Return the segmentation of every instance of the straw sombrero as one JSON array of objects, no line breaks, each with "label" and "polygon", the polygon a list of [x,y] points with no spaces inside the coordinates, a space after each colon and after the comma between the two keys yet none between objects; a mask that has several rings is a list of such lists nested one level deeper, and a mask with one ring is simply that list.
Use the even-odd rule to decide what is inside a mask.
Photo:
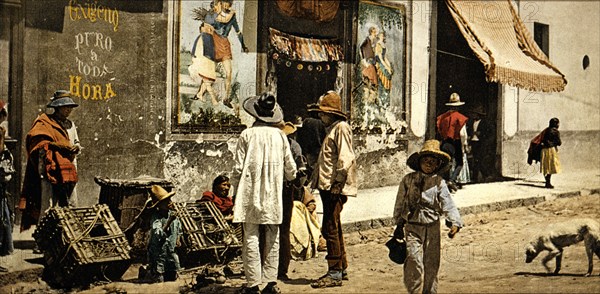
[{"label": "straw sombrero", "polygon": [[318,108],[316,111],[327,113],[334,114],[344,119],[348,119],[348,115],[342,111],[341,97],[334,91],[329,91],[320,97],[318,101]]},{"label": "straw sombrero", "polygon": [[416,171],[420,171],[420,163],[419,165],[420,158],[426,155],[432,156],[439,159],[442,162],[436,171],[437,172],[448,164],[450,160],[450,156],[446,153],[440,150],[440,142],[436,140],[429,140],[425,141],[421,150],[410,155],[407,161],[407,165],[412,169]]},{"label": "straw sombrero", "polygon": [[290,122],[286,122],[284,126],[282,127],[282,131],[288,136],[291,134],[295,133],[297,131],[297,127],[292,123]]},{"label": "straw sombrero", "polygon": [[163,188],[162,187],[157,185],[153,185],[151,188],[151,201],[152,201],[149,207],[149,208],[153,208],[160,203],[160,202],[170,198],[171,197],[175,194],[175,191],[168,192]]},{"label": "straw sombrero", "polygon": [[455,93],[452,93],[449,98],[449,101],[444,105],[449,106],[461,106],[465,104],[465,102],[461,102],[459,94]]}]

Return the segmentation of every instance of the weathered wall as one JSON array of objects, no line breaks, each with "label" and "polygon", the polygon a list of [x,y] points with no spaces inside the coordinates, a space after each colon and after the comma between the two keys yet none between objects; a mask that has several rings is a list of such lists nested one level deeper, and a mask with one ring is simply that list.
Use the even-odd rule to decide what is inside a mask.
[{"label": "weathered wall", "polygon": [[[600,139],[600,131],[561,131],[561,136],[562,144],[558,149],[562,172],[569,173],[575,173],[587,170],[600,170],[600,157],[594,155],[590,155],[590,150],[595,150]],[[543,177],[539,171],[539,163],[530,165],[527,164],[527,150],[531,139],[537,135],[540,131],[525,131],[519,133],[512,137],[505,137],[503,143],[503,158],[502,165],[503,175],[510,177],[543,180]]]},{"label": "weathered wall", "polygon": [[[559,148],[561,161],[565,171],[574,171],[582,169],[600,169],[600,163],[597,156],[590,156],[589,151],[595,149],[599,138],[600,128],[600,58],[600,30],[597,25],[600,2],[594,1],[560,1],[556,2],[538,1],[527,1],[520,4],[520,14],[529,31],[533,33],[533,23],[537,22],[549,25],[549,59],[566,77],[568,84],[563,92],[555,93],[536,93],[504,86],[502,99],[504,119],[502,150],[503,155],[502,166],[504,175],[511,176],[527,171],[536,172],[540,169],[526,165],[526,152],[530,140],[548,125],[549,120],[554,116],[560,119],[560,128],[563,145]],[[591,63],[587,69],[583,69],[582,60],[587,55]]]},{"label": "weathered wall", "polygon": [[[93,180],[96,176],[125,179],[146,175],[172,180],[178,191],[176,200],[186,200],[194,198],[210,187],[212,179],[218,174],[231,171],[233,164],[233,152],[237,139],[237,134],[223,135],[217,139],[207,137],[202,134],[171,136],[168,129],[170,99],[167,95],[169,69],[167,65],[168,53],[168,1],[153,0],[132,2],[128,1],[54,0],[50,1],[30,1],[26,13],[24,79],[24,94],[22,126],[25,134],[38,114],[44,110],[50,96],[57,89],[72,90],[80,106],[70,116],[77,126],[83,149],[78,159],[80,178],[78,189],[81,206],[96,203],[100,188]],[[420,19],[429,13],[419,4],[419,20],[411,24],[407,38],[408,50],[413,42],[419,48],[407,51],[406,60],[393,60],[397,64],[406,62],[407,80],[415,86],[408,86],[405,99],[407,103],[405,120],[395,133],[356,134],[355,138],[360,184],[363,188],[397,184],[407,170],[405,163],[408,154],[419,149],[425,129],[428,68],[426,49],[429,37],[429,19]],[[103,18],[90,19],[88,11],[94,7],[101,7],[110,14]],[[256,27],[244,27],[244,35],[257,35]],[[256,40],[247,40],[248,46],[256,48]],[[24,153],[21,158],[24,165],[27,157]],[[407,121],[416,125],[412,129]],[[410,116],[414,109],[416,117]]]},{"label": "weathered wall", "polygon": [[[559,93],[532,93],[525,91],[518,91],[519,130],[539,130],[548,126],[548,120],[552,117],[558,117],[561,121],[561,130],[600,130],[600,30],[598,26],[598,11],[600,11],[600,1],[529,1],[521,4],[521,15],[531,33],[535,22],[549,25],[549,59],[566,77],[568,83],[564,91]],[[587,69],[582,68],[582,59],[587,55],[591,63]]]},{"label": "weathered wall", "polygon": [[[30,129],[31,123],[44,108],[52,93],[58,89],[69,89],[77,96],[76,101],[80,105],[70,117],[76,124],[83,149],[78,160],[80,180],[78,186],[79,198],[83,206],[96,203],[99,188],[92,179],[96,176],[105,176],[111,178],[129,178],[144,174],[162,178],[164,168],[165,88],[166,64],[166,33],[167,20],[162,1],[79,1],[28,1],[26,17],[24,64],[24,93],[22,126],[25,133]],[[24,164],[26,159],[24,153],[22,159]]]}]

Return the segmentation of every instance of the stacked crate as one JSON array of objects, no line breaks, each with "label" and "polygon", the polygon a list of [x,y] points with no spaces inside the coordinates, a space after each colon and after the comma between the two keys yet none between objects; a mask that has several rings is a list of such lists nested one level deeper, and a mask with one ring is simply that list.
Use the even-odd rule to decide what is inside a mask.
[{"label": "stacked crate", "polygon": [[222,214],[212,202],[208,201],[202,201],[204,202],[182,203],[175,202],[174,205],[177,216],[182,225],[183,236],[182,249],[184,255],[188,257],[182,260],[193,260],[199,263],[209,262],[210,263],[222,263],[233,257],[237,256],[242,245],[241,240],[241,232],[237,236],[235,230],[224,218]]},{"label": "stacked crate", "polygon": [[104,279],[115,280],[120,278],[130,265],[130,247],[128,242],[111,213],[107,205],[96,205],[92,207],[78,208],[57,207],[49,209],[38,225],[33,235],[39,249],[43,251],[46,264],[44,274],[47,282],[63,287],[69,287],[73,285],[84,285],[98,279]]}]

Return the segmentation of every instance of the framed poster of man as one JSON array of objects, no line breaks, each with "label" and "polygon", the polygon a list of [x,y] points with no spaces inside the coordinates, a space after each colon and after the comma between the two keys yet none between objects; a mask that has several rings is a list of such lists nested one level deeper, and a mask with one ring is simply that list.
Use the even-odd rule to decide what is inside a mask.
[{"label": "framed poster of man", "polygon": [[352,101],[353,122],[356,127],[372,132],[387,131],[405,127],[403,115],[405,108],[405,55],[406,49],[405,34],[406,29],[405,6],[398,4],[384,4],[367,1],[360,1],[358,10],[357,43],[356,60],[352,91]]}]

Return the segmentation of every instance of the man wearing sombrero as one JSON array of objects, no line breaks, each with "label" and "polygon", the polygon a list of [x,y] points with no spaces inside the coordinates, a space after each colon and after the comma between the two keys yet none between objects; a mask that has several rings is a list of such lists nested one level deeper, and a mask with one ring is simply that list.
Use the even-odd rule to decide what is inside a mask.
[{"label": "man wearing sombrero", "polygon": [[437,277],[440,264],[441,237],[440,228],[440,217],[445,216],[447,225],[450,229],[448,236],[452,239],[463,225],[460,215],[452,199],[446,183],[437,173],[449,163],[450,156],[439,149],[440,143],[436,140],[427,140],[421,150],[410,155],[406,164],[415,171],[406,175],[400,183],[393,214],[397,227],[393,234],[396,240],[406,239],[407,256],[404,265],[404,282],[408,293],[417,293],[421,287],[423,293],[437,293]]},{"label": "man wearing sombrero", "polygon": [[[266,281],[267,285],[261,293],[280,293],[277,283],[279,256],[279,226],[282,222],[282,202],[283,180],[293,180],[296,176],[296,167],[287,137],[279,127],[283,124],[283,113],[273,94],[265,93],[259,96],[250,97],[244,101],[243,108],[256,119],[252,127],[244,130],[239,137],[234,157],[235,164],[231,179],[233,187],[237,186],[233,223],[242,223],[244,232],[243,249],[244,270],[247,283],[246,287],[242,289],[242,293],[259,293],[259,286]],[[262,261],[259,246],[259,239],[264,240],[264,253]],[[264,227],[264,238],[261,239],[259,227]]]},{"label": "man wearing sombrero", "polygon": [[450,94],[449,102],[444,105],[451,107],[448,111],[438,116],[436,122],[437,130],[442,142],[441,150],[447,153],[452,157],[454,169],[452,173],[446,177],[450,189],[454,191],[459,187],[456,184],[456,180],[464,164],[463,161],[463,151],[466,151],[468,147],[466,125],[468,118],[457,110],[459,107],[466,104],[460,100],[460,96],[456,93]]},{"label": "man wearing sombrero", "polygon": [[75,159],[80,150],[77,134],[74,124],[68,118],[74,108],[79,106],[72,100],[70,91],[60,90],[54,93],[47,107],[54,109],[54,113],[48,115],[43,113],[37,117],[26,137],[26,145],[28,158],[19,206],[23,213],[21,225],[21,229],[25,230],[42,218],[45,210],[52,206],[59,206],[63,207],[76,205],[73,192],[78,179]]},{"label": "man wearing sombrero", "polygon": [[319,98],[318,107],[319,116],[326,128],[327,134],[323,142],[311,179],[311,188],[318,189],[323,205],[323,219],[322,234],[326,240],[328,272],[310,285],[314,288],[318,288],[342,286],[342,280],[348,278],[346,271],[348,266],[340,218],[340,214],[348,197],[357,195],[356,162],[352,144],[352,129],[346,121],[347,117],[341,106],[341,98],[335,91],[330,91]]}]

